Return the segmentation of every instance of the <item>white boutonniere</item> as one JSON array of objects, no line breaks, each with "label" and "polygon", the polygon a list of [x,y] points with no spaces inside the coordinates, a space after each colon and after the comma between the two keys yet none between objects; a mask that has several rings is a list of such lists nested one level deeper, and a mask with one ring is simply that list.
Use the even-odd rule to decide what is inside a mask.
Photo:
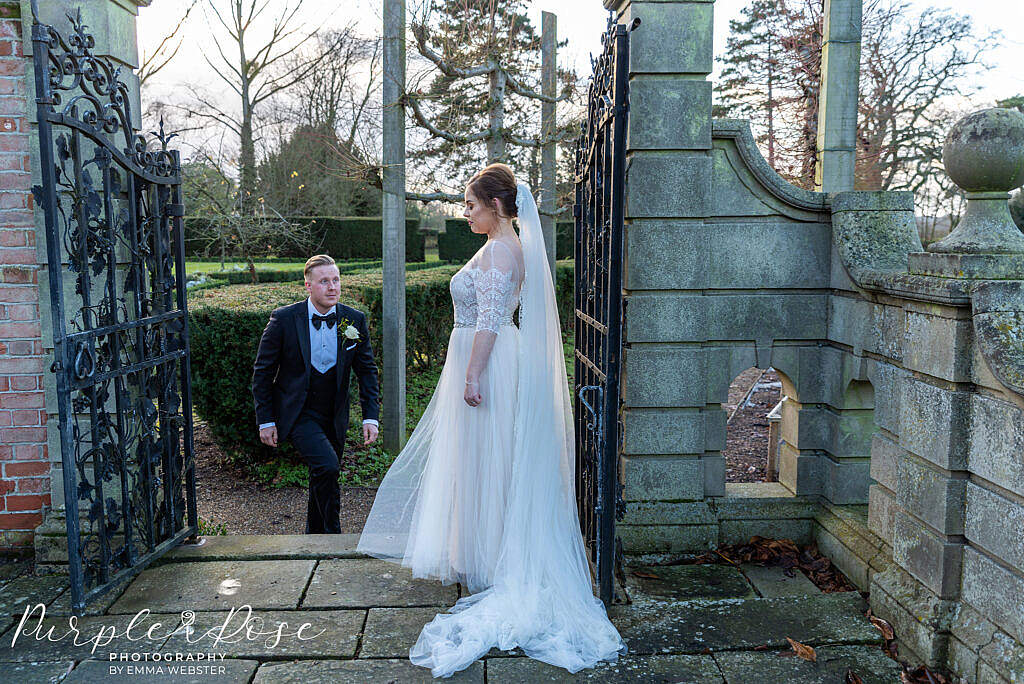
[{"label": "white boutonniere", "polygon": [[[360,337],[360,334],[357,328],[353,325],[351,321],[345,318],[341,318],[338,322],[337,329],[338,337],[345,337],[345,340],[359,341]],[[353,347],[345,347],[346,351]]]},{"label": "white boutonniere", "polygon": [[338,327],[334,330],[338,330],[338,337],[344,337],[350,340],[355,340],[359,339],[359,331],[348,318],[338,318]]}]

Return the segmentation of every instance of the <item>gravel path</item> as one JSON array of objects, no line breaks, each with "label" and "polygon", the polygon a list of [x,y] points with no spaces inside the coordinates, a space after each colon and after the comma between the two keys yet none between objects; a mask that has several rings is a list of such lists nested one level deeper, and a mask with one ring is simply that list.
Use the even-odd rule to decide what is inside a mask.
[{"label": "gravel path", "polygon": [[[223,524],[228,534],[302,534],[305,529],[308,489],[298,487],[271,487],[249,480],[242,469],[232,463],[221,453],[204,425],[196,424],[194,437],[196,458],[197,494],[199,517],[213,524]],[[356,533],[361,532],[377,489],[361,487],[342,487],[340,521],[342,533]]]},{"label": "gravel path", "polygon": [[[763,372],[757,368],[750,368],[736,377],[729,390],[728,401],[723,407],[732,418],[728,423],[725,456],[727,482],[764,482],[767,464],[768,422],[766,416],[779,401],[781,393],[781,381],[773,369]],[[756,386],[745,403],[745,397],[756,382]]]}]

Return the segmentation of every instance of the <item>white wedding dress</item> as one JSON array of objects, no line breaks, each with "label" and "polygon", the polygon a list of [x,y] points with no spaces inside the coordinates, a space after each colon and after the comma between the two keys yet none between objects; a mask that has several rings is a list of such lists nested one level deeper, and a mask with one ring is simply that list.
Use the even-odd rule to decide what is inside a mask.
[{"label": "white wedding dress", "polygon": [[[574,436],[558,314],[535,201],[523,182],[517,192],[521,247],[512,240],[489,240],[449,282],[455,316],[440,380],[418,424],[381,483],[357,547],[358,551],[409,567],[415,577],[462,583],[472,593],[424,626],[409,655],[412,663],[430,668],[434,677],[447,677],[473,663],[493,647],[508,651],[518,646],[528,655],[574,672],[626,652],[625,644],[607,617],[603,603],[595,597],[576,510],[574,486]],[[465,373],[477,331],[495,335],[494,345],[480,378],[481,405],[472,408],[464,402]],[[520,305],[520,328],[512,324],[512,314]]]}]

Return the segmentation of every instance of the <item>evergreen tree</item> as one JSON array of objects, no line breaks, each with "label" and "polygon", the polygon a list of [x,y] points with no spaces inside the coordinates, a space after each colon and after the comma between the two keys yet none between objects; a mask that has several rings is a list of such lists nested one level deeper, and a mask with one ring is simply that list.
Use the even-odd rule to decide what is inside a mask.
[{"label": "evergreen tree", "polygon": [[[411,86],[405,99],[417,124],[431,135],[425,143],[407,154],[417,161],[424,184],[432,188],[457,187],[472,173],[491,161],[502,161],[513,166],[535,187],[539,182],[539,149],[536,145],[540,124],[540,36],[526,14],[524,0],[431,0],[424,15],[413,22],[412,28],[420,53],[437,67],[425,89]],[[559,69],[559,79],[567,85],[557,100],[565,100],[575,92],[575,73]],[[576,131],[573,121],[556,130],[555,141],[574,139]],[[408,193],[412,198],[423,199],[418,193]]]},{"label": "evergreen tree", "polygon": [[361,151],[340,140],[330,122],[314,125],[298,125],[275,151],[269,154],[258,167],[259,197],[283,216],[373,216],[381,214],[381,191],[361,179],[350,177],[346,169],[350,166],[357,166],[357,161],[339,168],[339,159],[363,160]]},{"label": "evergreen tree", "polygon": [[1024,95],[1017,95],[1006,99],[997,101],[997,107],[1015,109],[1024,114]]},{"label": "evergreen tree", "polygon": [[744,118],[753,121],[755,137],[765,150],[769,165],[778,169],[782,100],[786,99],[794,79],[792,73],[787,72],[787,54],[783,43],[788,34],[787,25],[792,18],[784,0],[755,0],[742,10],[742,18],[730,21],[730,32],[723,57],[717,58],[724,66],[716,86],[716,102],[713,107],[713,115],[717,117]]}]

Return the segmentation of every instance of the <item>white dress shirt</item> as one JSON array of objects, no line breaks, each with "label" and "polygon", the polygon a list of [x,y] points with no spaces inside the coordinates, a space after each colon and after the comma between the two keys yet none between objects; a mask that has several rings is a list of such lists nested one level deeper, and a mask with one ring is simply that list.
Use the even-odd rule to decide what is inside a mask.
[{"label": "white dress shirt", "polygon": [[[310,348],[310,360],[311,366],[321,373],[325,373],[337,364],[337,324],[331,325],[322,321],[318,330],[313,324],[313,315],[319,313],[308,297],[307,301],[307,322],[309,330]],[[379,427],[378,421],[374,419],[364,419],[363,424],[372,424]],[[276,426],[274,422],[259,425],[259,429]],[[327,315],[337,310],[333,308],[326,314],[319,315]]]}]

